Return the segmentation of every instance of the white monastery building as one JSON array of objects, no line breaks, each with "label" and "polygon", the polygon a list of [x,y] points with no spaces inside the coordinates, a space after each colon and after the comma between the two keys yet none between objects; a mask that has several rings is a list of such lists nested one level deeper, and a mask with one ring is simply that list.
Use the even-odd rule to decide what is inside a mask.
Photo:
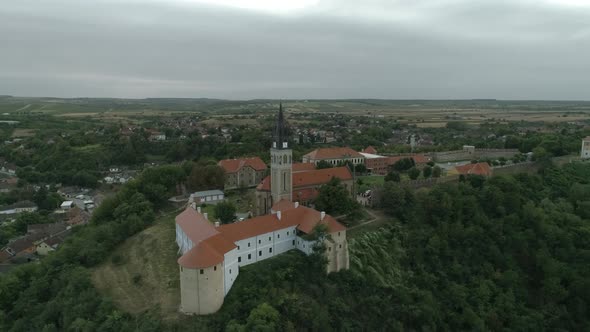
[{"label": "white monastery building", "polygon": [[[273,205],[269,214],[225,225],[214,224],[209,221],[206,214],[192,202],[181,214],[176,217],[176,240],[181,256],[178,260],[180,271],[181,311],[188,314],[210,314],[218,311],[239,274],[240,267],[266,259],[293,249],[297,249],[309,255],[313,252],[314,245],[321,241],[326,246],[327,266],[327,273],[334,272],[349,268],[348,244],[346,238],[346,228],[331,216],[324,213],[291,201],[292,190],[291,181],[291,151],[288,147],[284,126],[282,107],[279,112],[271,155],[271,167],[272,187]],[[322,225],[327,235],[321,237],[311,236],[318,225]]]}]

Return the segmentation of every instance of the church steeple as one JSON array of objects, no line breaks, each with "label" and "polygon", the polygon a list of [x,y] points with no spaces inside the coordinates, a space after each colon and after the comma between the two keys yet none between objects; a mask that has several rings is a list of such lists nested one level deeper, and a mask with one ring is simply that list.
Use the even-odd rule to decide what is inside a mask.
[{"label": "church steeple", "polygon": [[273,142],[270,150],[271,158],[271,195],[272,201],[269,207],[283,199],[292,200],[292,151],[288,146],[288,134],[283,112],[282,103],[280,103],[279,110],[273,134]]},{"label": "church steeple", "polygon": [[282,105],[280,102],[279,109],[279,114],[278,114],[275,126],[273,133],[273,148],[278,149],[288,149],[287,134]]}]

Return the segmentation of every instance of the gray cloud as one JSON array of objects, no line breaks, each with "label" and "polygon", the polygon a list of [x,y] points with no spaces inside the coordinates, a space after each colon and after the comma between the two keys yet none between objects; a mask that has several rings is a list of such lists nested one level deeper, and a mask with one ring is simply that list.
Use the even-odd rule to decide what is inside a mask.
[{"label": "gray cloud", "polygon": [[56,0],[47,2],[25,1],[10,1],[0,7],[0,94],[43,96],[164,97],[209,97],[239,99],[260,98],[492,98],[515,99],[589,99],[590,74],[590,6],[567,5],[556,0],[544,1],[405,0],[389,1],[372,0],[364,2],[325,0],[309,7],[290,12],[272,12],[234,8],[188,1],[167,2],[163,1],[103,0],[91,2]]}]

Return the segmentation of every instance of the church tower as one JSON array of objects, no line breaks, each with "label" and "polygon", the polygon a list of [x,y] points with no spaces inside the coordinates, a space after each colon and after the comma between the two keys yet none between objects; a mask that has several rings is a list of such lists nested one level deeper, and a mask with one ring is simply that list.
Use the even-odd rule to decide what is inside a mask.
[{"label": "church tower", "polygon": [[281,103],[279,108],[279,112],[273,134],[273,142],[270,150],[271,160],[271,194],[272,200],[271,205],[283,199],[292,200],[292,151],[288,146],[288,140],[286,127]]}]

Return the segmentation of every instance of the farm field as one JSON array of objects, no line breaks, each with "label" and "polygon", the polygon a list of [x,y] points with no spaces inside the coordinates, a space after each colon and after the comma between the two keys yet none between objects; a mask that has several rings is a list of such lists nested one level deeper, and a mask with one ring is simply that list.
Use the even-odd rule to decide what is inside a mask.
[{"label": "farm field", "polygon": [[[290,113],[335,113],[360,116],[371,116],[392,118],[401,123],[413,124],[422,128],[434,128],[443,126],[449,121],[463,121],[474,125],[490,119],[502,122],[517,121],[571,122],[590,119],[590,102],[530,101],[464,100],[369,100],[284,100],[283,104]],[[205,114],[209,116],[207,124],[214,126],[229,120],[245,126],[257,125],[258,117],[263,114],[269,114],[276,109],[277,100],[261,100],[235,101],[206,99],[90,99],[86,98],[74,99],[1,97],[0,102],[0,111],[8,115],[17,114],[22,115],[51,114],[68,118],[90,118],[105,121],[136,120],[147,117],[159,117],[186,114]],[[256,118],[248,118],[243,115],[256,115]],[[237,118],[229,116],[238,114],[242,115]]]}]

